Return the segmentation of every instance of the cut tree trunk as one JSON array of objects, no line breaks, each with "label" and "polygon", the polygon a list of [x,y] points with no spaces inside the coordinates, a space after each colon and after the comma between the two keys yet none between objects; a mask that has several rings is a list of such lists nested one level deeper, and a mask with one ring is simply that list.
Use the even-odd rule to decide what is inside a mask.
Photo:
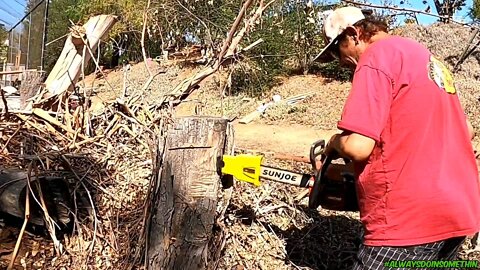
[{"label": "cut tree trunk", "polygon": [[[72,90],[80,75],[84,66],[86,66],[91,58],[91,52],[95,53],[100,41],[109,31],[116,22],[118,17],[112,15],[99,15],[90,18],[85,25],[72,27],[71,32],[68,36],[63,49],[56,63],[45,82],[45,86],[48,92],[44,96],[45,99],[53,96],[57,96],[68,90]],[[87,41],[88,47],[84,46]]]},{"label": "cut tree trunk", "polygon": [[233,131],[227,120],[222,118],[208,117],[187,117],[174,119],[173,127],[169,129],[166,136],[164,158],[159,160],[162,164],[159,174],[149,228],[147,250],[147,269],[215,269],[219,259],[221,250],[224,244],[224,237],[216,220],[223,215],[217,212],[221,194],[221,181],[217,169],[218,159],[225,154],[232,154],[233,148]]}]

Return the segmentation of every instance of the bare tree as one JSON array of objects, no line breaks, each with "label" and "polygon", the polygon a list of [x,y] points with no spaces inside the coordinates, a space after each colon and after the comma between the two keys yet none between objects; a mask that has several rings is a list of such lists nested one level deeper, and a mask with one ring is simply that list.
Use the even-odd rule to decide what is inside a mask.
[{"label": "bare tree", "polygon": [[[438,0],[434,0],[435,7],[437,11],[437,13],[441,16],[440,21],[446,23],[450,22],[455,12],[462,9],[465,6],[466,2],[465,0],[445,0],[442,2]],[[426,2],[425,0],[424,3]]]}]

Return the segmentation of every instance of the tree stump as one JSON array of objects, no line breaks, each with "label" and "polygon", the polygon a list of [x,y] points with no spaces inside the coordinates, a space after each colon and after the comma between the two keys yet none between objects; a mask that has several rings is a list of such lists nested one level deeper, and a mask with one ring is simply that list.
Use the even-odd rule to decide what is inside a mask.
[{"label": "tree stump", "polygon": [[218,233],[217,216],[223,215],[217,211],[221,195],[221,180],[217,170],[217,161],[223,154],[232,154],[233,148],[233,130],[226,119],[211,117],[194,116],[174,119],[173,127],[167,131],[163,157],[158,159],[161,164],[156,191],[154,196],[152,213],[148,230],[147,261],[148,269],[214,269],[218,261],[220,252],[223,247],[224,234]]}]

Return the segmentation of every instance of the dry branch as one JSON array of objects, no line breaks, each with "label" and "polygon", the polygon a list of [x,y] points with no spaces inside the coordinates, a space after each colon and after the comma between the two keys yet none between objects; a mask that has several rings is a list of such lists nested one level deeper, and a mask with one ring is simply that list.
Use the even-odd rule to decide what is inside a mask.
[{"label": "dry branch", "polygon": [[17,240],[12,256],[10,263],[7,269],[12,270],[14,266],[14,263],[16,259],[20,246],[26,227],[27,224],[29,220],[30,214],[30,213],[30,212],[29,191],[26,192],[25,212],[25,216],[24,221]]},{"label": "dry branch", "polygon": [[151,71],[149,65],[149,61],[148,63],[145,49],[145,36],[146,28],[148,20],[148,16],[147,11],[149,10],[150,6],[150,0],[148,0],[147,3],[147,5],[143,13],[143,23],[141,41],[141,46],[144,63],[149,74],[150,79],[151,78],[153,77],[153,73]]}]

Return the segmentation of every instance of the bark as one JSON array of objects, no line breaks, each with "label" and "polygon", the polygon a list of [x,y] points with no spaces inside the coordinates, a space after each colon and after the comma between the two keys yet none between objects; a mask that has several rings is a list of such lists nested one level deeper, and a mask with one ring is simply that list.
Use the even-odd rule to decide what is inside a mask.
[{"label": "bark", "polygon": [[169,129],[166,138],[164,158],[162,164],[159,174],[159,182],[156,188],[149,228],[147,251],[147,261],[148,269],[215,269],[224,241],[219,225],[216,221],[219,214],[217,210],[221,193],[221,181],[217,169],[217,161],[225,152],[230,153],[233,146],[231,128],[226,119],[211,117],[187,117],[174,119],[173,127]]}]

